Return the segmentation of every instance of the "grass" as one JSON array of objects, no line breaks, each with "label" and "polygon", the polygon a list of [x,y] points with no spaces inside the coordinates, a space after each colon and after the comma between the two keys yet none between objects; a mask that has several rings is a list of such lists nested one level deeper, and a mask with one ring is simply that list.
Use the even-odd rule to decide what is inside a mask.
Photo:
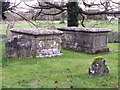
[{"label": "grass", "polygon": [[[51,25],[55,25],[57,27],[66,27],[68,25],[64,24],[59,24],[59,22],[53,22],[55,23],[47,22],[43,21],[45,22],[41,21],[38,26],[40,27],[38,28],[47,28]],[[36,27],[25,21],[21,21],[23,22],[17,22],[12,26],[15,28],[36,28]],[[1,23],[0,26],[0,34],[6,34],[7,26],[9,24],[5,23]]]},{"label": "grass", "polygon": [[[63,57],[45,58],[40,58],[24,59],[20,60],[6,61],[5,53],[5,49],[4,45],[6,40],[5,41],[4,39],[2,44],[2,39],[0,39],[0,53],[1,51],[0,55],[3,56],[1,60],[0,58],[0,65],[2,61],[3,68],[2,66],[2,88],[56,88],[54,87],[61,88],[112,88],[117,87],[118,79],[118,53],[99,54],[95,55],[91,55],[83,53],[76,52],[67,50],[62,50],[62,52],[64,55]],[[94,58],[98,56],[103,56],[107,61],[107,63],[110,69],[110,74],[106,76],[101,77],[97,77],[89,78],[88,75],[88,70],[92,63]],[[90,22],[85,22],[85,25],[88,27],[96,27],[113,29],[114,31],[118,31],[118,26],[117,22],[111,22],[111,23],[99,21],[95,22],[96,21],[92,21]],[[28,23],[24,22],[19,22],[14,25],[14,28],[31,28]],[[120,44],[114,43],[109,43],[108,45],[110,49],[110,50],[117,51],[118,51],[118,45]],[[2,25],[2,28],[0,28],[0,34],[5,34],[6,32],[5,30],[7,26],[7,24],[0,24],[1,27]],[[55,23],[54,25],[57,27],[65,27],[68,25],[64,24]],[[41,23],[40,28],[48,28],[50,24],[42,24]],[[1,71],[0,73],[1,75]],[[1,86],[1,82],[0,84]]]},{"label": "grass", "polygon": [[[6,61],[4,56],[3,70],[3,74],[2,85],[3,88],[57,88],[68,88],[72,87],[77,88],[113,88],[115,87],[114,84],[117,85],[118,81],[118,53],[112,53],[100,55],[99,54],[95,55],[91,55],[77,52],[65,50],[61,50],[64,55],[63,57],[47,58],[40,58],[26,59],[20,60]],[[109,66],[110,70],[110,74],[106,76],[101,77],[97,77],[89,78],[88,75],[88,69],[96,56],[102,56],[106,58],[108,66]],[[110,49],[118,51],[118,44],[109,44]],[[70,77],[68,76],[72,75],[72,77]]]},{"label": "grass", "polygon": [[110,29],[114,31],[118,32],[118,22],[114,21],[110,22],[106,21],[92,21],[88,22],[85,22],[86,27],[90,27],[103,28]]},{"label": "grass", "polygon": [[[84,23],[86,27],[90,27],[103,28],[112,29],[114,31],[118,32],[118,22],[112,21],[113,22],[101,21],[85,21]],[[68,25],[66,24],[59,24],[59,21],[54,21],[53,23],[44,21],[45,22],[41,21],[42,22],[38,24],[39,28],[47,28],[51,25],[55,25],[57,27],[65,27]],[[35,28],[33,25],[29,25],[29,23],[28,23],[24,21],[25,22],[17,22],[14,24],[14,28],[32,28],[30,27]],[[0,34],[5,34],[7,29],[7,24],[3,23],[1,23],[0,26]],[[79,27],[82,27],[80,23]]]}]

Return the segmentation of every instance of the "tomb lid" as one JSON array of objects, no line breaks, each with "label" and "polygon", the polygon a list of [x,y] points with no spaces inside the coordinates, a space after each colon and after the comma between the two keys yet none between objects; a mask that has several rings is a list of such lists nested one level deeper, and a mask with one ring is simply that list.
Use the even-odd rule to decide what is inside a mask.
[{"label": "tomb lid", "polygon": [[54,30],[41,29],[31,28],[16,28],[18,29],[14,28],[9,30],[12,32],[20,33],[24,34],[37,35],[49,35],[62,34],[63,32],[62,31]]},{"label": "tomb lid", "polygon": [[100,33],[98,32],[104,32],[102,33],[107,32],[111,32],[112,30],[111,29],[99,28],[91,28],[77,27],[60,27],[62,28],[57,28],[58,30],[65,31],[73,31],[84,32],[88,32],[95,33],[93,32],[98,33],[96,32]]}]

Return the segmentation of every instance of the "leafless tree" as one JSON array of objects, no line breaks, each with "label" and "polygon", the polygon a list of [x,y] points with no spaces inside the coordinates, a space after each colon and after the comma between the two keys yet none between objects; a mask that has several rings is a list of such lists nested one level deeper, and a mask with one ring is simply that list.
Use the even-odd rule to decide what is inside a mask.
[{"label": "leafless tree", "polygon": [[[97,2],[92,2],[88,3],[88,0],[69,0],[67,1],[63,4],[62,4],[59,2],[55,2],[55,3],[51,1],[45,0],[37,0],[37,4],[36,6],[32,6],[27,3],[26,0],[22,0],[22,1],[16,4],[12,4],[14,5],[6,9],[6,11],[11,11],[11,12],[16,14],[23,18],[25,20],[33,24],[34,25],[35,25],[34,23],[27,19],[23,16],[18,13],[17,13],[15,8],[22,2],[24,2],[25,5],[36,10],[38,10],[38,12],[36,12],[36,13],[33,17],[33,18],[35,21],[37,17],[42,14],[43,15],[51,15],[51,16],[60,14],[66,11],[67,11],[68,17],[67,22],[68,20],[67,24],[68,22],[68,26],[76,26],[80,25],[78,23],[78,15],[80,14],[82,16],[82,20],[81,23],[83,27],[85,27],[83,23],[85,18],[84,15],[98,15],[107,14],[116,15],[120,15],[120,10],[118,10],[118,5],[120,5],[120,2],[115,1],[111,0],[100,0],[100,1],[96,3]],[[101,9],[102,10],[94,11],[90,11],[82,8],[81,5],[78,4],[79,1],[81,1],[84,6],[87,7],[91,8],[94,7],[100,7]],[[50,10],[52,9],[56,9],[57,11],[58,12],[54,12],[48,13],[44,11],[46,10]]]}]

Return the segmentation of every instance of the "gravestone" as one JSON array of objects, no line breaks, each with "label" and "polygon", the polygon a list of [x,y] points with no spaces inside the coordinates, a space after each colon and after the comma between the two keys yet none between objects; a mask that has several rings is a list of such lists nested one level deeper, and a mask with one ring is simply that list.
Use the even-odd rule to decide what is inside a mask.
[{"label": "gravestone", "polygon": [[76,27],[60,27],[62,28],[58,28],[58,30],[63,31],[62,40],[62,47],[66,49],[75,50],[73,51],[83,52],[87,53],[94,54],[101,52],[108,52],[109,50],[108,45],[107,47],[108,39],[108,32],[112,32],[111,31],[110,29],[98,28],[92,28]]},{"label": "gravestone", "polygon": [[109,73],[109,68],[107,66],[106,62],[104,58],[97,58],[99,59],[95,60],[94,61],[89,69],[89,73],[88,71],[89,77],[98,76],[102,76],[110,74]]},{"label": "gravestone", "polygon": [[29,29],[25,28],[27,29],[10,29],[12,35],[10,36],[12,36],[11,40],[9,40],[6,44],[6,52],[7,58],[8,60],[15,59],[34,58],[32,57],[40,58],[44,58],[53,57],[62,56],[63,54],[61,52],[61,42],[62,42],[61,38],[62,32],[57,30],[53,30],[39,29],[32,29],[34,28]]}]

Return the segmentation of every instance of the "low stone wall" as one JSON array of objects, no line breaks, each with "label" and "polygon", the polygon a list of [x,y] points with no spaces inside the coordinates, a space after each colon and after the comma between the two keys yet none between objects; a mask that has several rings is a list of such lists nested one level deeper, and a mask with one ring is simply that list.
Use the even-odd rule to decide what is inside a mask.
[{"label": "low stone wall", "polygon": [[107,46],[108,41],[107,36],[108,36],[108,32],[112,31],[107,29],[93,28],[88,28],[72,27],[61,27],[63,28],[58,28],[58,30],[63,31],[64,35],[63,33],[62,40],[62,47],[66,49],[70,49],[81,52],[90,53],[92,54],[100,52],[109,51],[109,48]]},{"label": "low stone wall", "polygon": [[7,58],[8,60],[15,59],[20,59],[29,58],[38,57],[36,58],[41,57],[39,58],[51,57],[62,56],[61,49],[61,41],[62,43],[61,37],[62,33],[61,31],[53,30],[36,29],[11,29],[12,39],[7,42],[6,45],[6,52]]}]

